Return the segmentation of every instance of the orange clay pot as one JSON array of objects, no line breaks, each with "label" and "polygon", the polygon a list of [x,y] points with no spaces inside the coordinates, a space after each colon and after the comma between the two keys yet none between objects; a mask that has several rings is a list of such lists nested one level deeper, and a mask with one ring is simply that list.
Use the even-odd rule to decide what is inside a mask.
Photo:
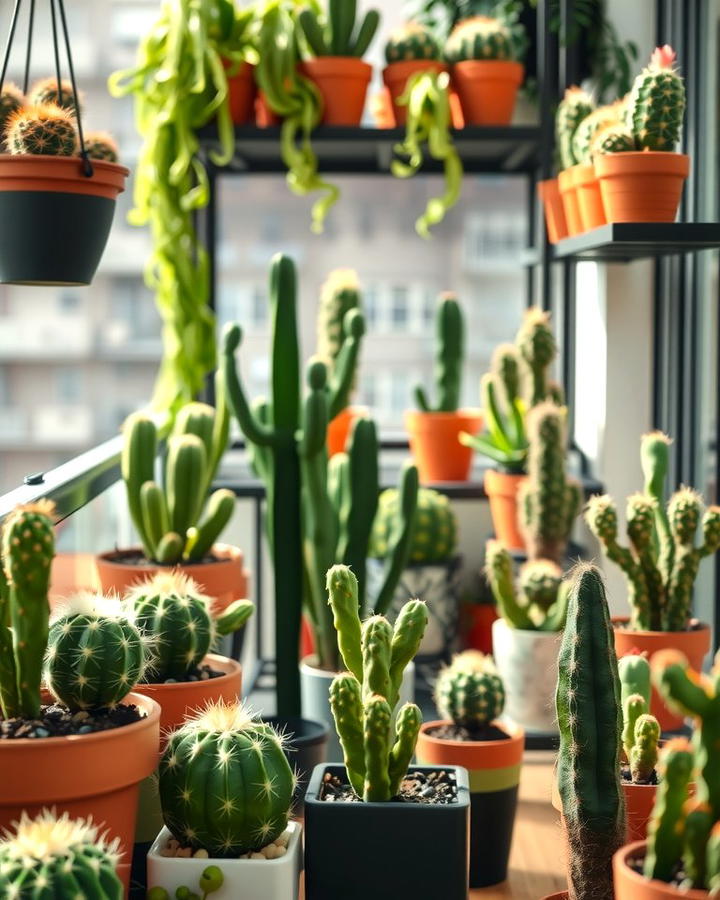
[{"label": "orange clay pot", "polygon": [[327,433],[327,443],[328,453],[330,457],[345,451],[347,441],[354,423],[359,419],[367,416],[369,412],[366,407],[349,406],[344,409],[329,423]]},{"label": "orange clay pot", "polygon": [[120,838],[122,856],[117,872],[128,890],[137,810],[139,783],[153,772],[157,765],[160,736],[160,708],[152,699],[132,692],[124,701],[139,707],[146,714],[144,719],[130,725],[98,733],[57,738],[0,740],[0,830],[9,829],[25,810],[32,817],[45,808],[55,808],[59,815],[67,811],[72,818],[92,818],[111,838]]},{"label": "orange clay pot", "polygon": [[245,599],[248,595],[248,573],[243,564],[243,553],[238,547],[219,543],[213,546],[212,554],[217,561],[213,563],[196,563],[184,564],[174,567],[165,567],[152,563],[134,565],[123,562],[119,556],[124,551],[113,551],[95,557],[101,588],[104,593],[114,592],[121,595],[138,582],[155,575],[159,570],[175,568],[194,579],[202,592],[213,599],[212,612],[217,615],[224,611],[230,603],[237,599]]},{"label": "orange clay pot", "polygon": [[399,98],[404,94],[407,82],[412,75],[420,71],[440,72],[447,71],[447,67],[441,61],[425,60],[412,60],[388,64],[383,71],[383,77],[384,83],[389,91],[394,112],[395,121],[397,126],[405,126],[407,119],[407,107],[398,104]]},{"label": "orange clay pot", "polygon": [[708,900],[708,892],[704,890],[692,889],[680,891],[677,887],[660,881],[647,879],[641,874],[630,868],[627,861],[631,859],[644,859],[647,844],[643,840],[622,847],[615,853],[612,863],[615,896],[615,900],[668,900],[672,898],[687,900]]},{"label": "orange clay pot", "polygon": [[465,120],[459,96],[455,90],[451,90],[449,98],[452,126],[456,129],[461,129],[465,127]]},{"label": "orange clay pot", "polygon": [[387,87],[383,87],[371,97],[370,104],[372,116],[376,127],[380,129],[390,129],[396,127],[395,113],[393,108],[391,96]]},{"label": "orange clay pot", "polygon": [[126,178],[130,173],[128,169],[118,164],[92,159],[94,173],[92,177],[86,177],[83,173],[83,163],[79,157],[68,157],[33,155],[0,155],[0,191],[37,191],[89,195],[114,200],[124,191]]},{"label": "orange clay pot", "polygon": [[568,236],[574,236],[583,233],[583,226],[578,203],[576,186],[574,179],[574,167],[560,172],[558,176],[558,184],[567,223]]},{"label": "orange clay pot", "polygon": [[[711,631],[708,625],[692,620],[690,624],[698,627],[682,632],[632,631],[622,626],[627,625],[628,619],[622,618],[614,618],[615,647],[618,658],[636,651],[645,652],[650,660],[656,652],[667,649],[679,650],[686,656],[692,669],[701,671],[704,658],[709,650]],[[653,686],[650,712],[658,719],[662,732],[679,730],[683,724],[683,717],[672,713],[665,705]]]},{"label": "orange clay pot", "polygon": [[647,828],[654,804],[658,785],[646,785],[623,782],[622,786],[625,799],[627,820],[626,842],[632,842],[645,839],[647,835]]},{"label": "orange clay pot", "polygon": [[595,162],[595,169],[600,185],[605,211],[609,222],[673,222],[676,217],[684,183],[690,171],[690,160],[688,155],[670,152],[643,151],[614,153],[599,156]]},{"label": "orange clay pot", "polygon": [[466,603],[461,607],[460,622],[461,646],[465,649],[476,649],[487,655],[492,655],[492,624],[498,617],[497,610],[494,603]]},{"label": "orange clay pot", "polygon": [[599,182],[595,173],[594,165],[576,165],[570,171],[574,180],[577,203],[583,230],[587,231],[603,226],[607,223]]},{"label": "orange clay pot", "polygon": [[328,56],[307,60],[300,65],[300,71],[315,84],[323,98],[322,124],[341,126],[359,126],[363,114],[368,86],[372,76],[372,66],[359,58]]},{"label": "orange clay pot", "polygon": [[413,410],[405,412],[405,423],[412,453],[419,471],[420,483],[427,484],[468,480],[470,473],[473,453],[472,449],[460,443],[459,436],[462,431],[473,435],[478,433],[482,426],[482,413],[478,410],[466,410],[454,412],[422,412]]},{"label": "orange clay pot", "polygon": [[280,125],[281,121],[280,117],[272,111],[265,96],[263,91],[258,90],[255,102],[255,121],[258,128],[266,128]]},{"label": "orange clay pot", "polygon": [[568,236],[568,230],[563,203],[560,193],[558,178],[539,181],[537,187],[539,197],[543,203],[546,226],[550,243],[555,244]]},{"label": "orange clay pot", "polygon": [[525,542],[519,528],[517,505],[517,495],[521,484],[525,479],[526,475],[500,472],[494,469],[487,469],[484,478],[484,489],[489,501],[495,535],[502,545],[509,550],[521,550],[525,549]]},{"label": "orange clay pot", "polygon": [[[448,721],[438,720],[423,723],[417,740],[416,755],[419,764],[442,767],[447,766],[463,766],[470,774],[470,792],[486,792],[494,788],[492,773],[507,773],[507,780],[515,786],[519,781],[520,769],[524,751],[525,737],[521,727],[503,722],[492,723],[509,735],[508,739],[488,741],[459,741],[437,738],[427,733],[432,729],[442,725],[452,724]],[[485,778],[488,783],[483,787],[478,784],[473,788],[473,773],[487,773],[475,779],[476,783]]]},{"label": "orange clay pot", "polygon": [[[229,99],[230,112],[232,120],[235,125],[242,125],[252,121],[254,114],[254,107],[256,95],[256,87],[253,74],[253,68],[248,62],[242,62],[237,73],[228,77]],[[227,69],[231,64],[225,63]]]},{"label": "orange clay pot", "polygon": [[453,86],[459,97],[465,125],[508,125],[512,121],[517,93],[524,77],[524,68],[521,63],[507,60],[467,60],[452,65],[451,73]]}]

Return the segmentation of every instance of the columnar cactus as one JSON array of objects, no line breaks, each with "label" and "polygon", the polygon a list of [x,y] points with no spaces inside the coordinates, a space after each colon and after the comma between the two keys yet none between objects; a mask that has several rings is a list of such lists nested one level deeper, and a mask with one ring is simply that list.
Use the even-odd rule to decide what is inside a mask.
[{"label": "columnar cactus", "polygon": [[388,64],[416,60],[440,60],[442,53],[439,43],[430,28],[416,22],[408,22],[392,32],[385,48],[385,59]]},{"label": "columnar cactus", "polygon": [[529,441],[528,466],[528,479],[523,484],[518,495],[519,520],[530,559],[546,559],[559,563],[563,558],[574,520],[580,510],[582,495],[580,484],[566,475],[565,428],[566,411],[551,402],[544,402],[533,408],[528,414],[526,424]]},{"label": "columnar cactus", "polygon": [[281,738],[271,727],[254,718],[244,706],[220,701],[210,705],[171,734],[161,758],[159,769],[159,788],[164,822],[176,839],[194,850],[205,849],[211,857],[231,858],[260,849],[278,838],[286,829],[296,780],[285,755]]},{"label": "columnar cactus", "polygon": [[625,810],[620,778],[620,756],[622,721],[619,682],[612,624],[600,571],[591,565],[578,565],[573,572],[566,624],[559,653],[556,703],[560,740],[557,775],[569,852],[569,894],[578,900],[611,900],[614,896],[611,863],[613,854],[625,841]]},{"label": "columnar cactus", "polygon": [[58,818],[47,809],[32,820],[24,811],[14,833],[9,831],[0,842],[0,896],[17,900],[36,900],[40,898],[96,898],[100,900],[120,900],[124,895],[123,886],[115,871],[120,859],[118,838],[110,843],[90,821],[70,819],[67,813]]},{"label": "columnar cactus", "polygon": [[9,119],[6,134],[6,146],[11,155],[75,156],[78,150],[78,139],[75,120],[70,113],[60,107],[48,104],[43,106],[33,106],[20,110]]},{"label": "columnar cactus", "polygon": [[574,141],[576,133],[581,124],[595,109],[595,103],[590,95],[576,85],[566,89],[563,100],[559,104],[556,116],[556,139],[563,169],[567,169],[580,162],[575,152]]},{"label": "columnar cactus", "polygon": [[[426,565],[445,562],[451,559],[456,550],[457,534],[457,519],[447,497],[434,490],[421,487],[418,492],[416,509],[409,552],[409,561],[414,564]],[[401,496],[397,489],[387,489],[381,493],[370,539],[368,555],[374,558],[386,558],[392,546],[392,537],[396,528],[396,520],[401,507]]]},{"label": "columnar cactus", "polygon": [[441,670],[435,686],[435,703],[442,718],[451,720],[457,725],[476,732],[490,724],[502,714],[505,702],[505,692],[503,683],[490,657],[486,657],[486,662],[481,665],[475,660],[471,666],[467,664],[461,654],[452,661],[451,665]]},{"label": "columnar cactus", "polygon": [[464,351],[464,326],[462,310],[454,294],[443,294],[439,299],[436,314],[436,350],[434,371],[437,391],[437,404],[433,407],[422,385],[415,388],[415,396],[418,407],[422,412],[457,412],[460,400]]},{"label": "columnar cactus", "polygon": [[310,49],[315,56],[360,57],[364,55],[373,39],[380,23],[380,13],[375,9],[367,11],[362,21],[356,27],[357,7],[357,0],[328,0],[328,11],[326,16],[320,16],[314,7],[306,6],[298,12],[297,20]]},{"label": "columnar cactus", "polygon": [[448,37],[444,52],[445,59],[452,64],[470,60],[515,60],[515,46],[511,30],[503,20],[484,16],[475,16],[459,22]]},{"label": "columnar cactus", "polygon": [[46,665],[46,681],[52,693],[72,711],[116,707],[141,679],[150,661],[151,646],[137,627],[131,607],[117,599],[85,592],[72,596],[53,618],[49,634]]},{"label": "columnar cactus", "polygon": [[638,653],[630,653],[618,659],[618,667],[621,686],[621,699],[623,707],[628,696],[635,695],[640,695],[646,707],[649,707],[651,695],[651,679],[650,664],[646,656]]},{"label": "columnar cactus", "polygon": [[85,136],[84,146],[89,158],[114,163],[119,162],[119,153],[117,144],[114,138],[108,132],[91,132]]},{"label": "columnar cactus", "polygon": [[68,80],[61,80],[59,87],[57,77],[47,77],[36,82],[31,88],[28,95],[29,105],[38,105],[53,104],[75,115],[76,109],[76,100],[73,90],[72,83]]},{"label": "columnar cactus", "polygon": [[4,138],[10,119],[22,109],[25,105],[25,98],[21,90],[14,83],[6,83],[0,93],[0,138],[4,147]]},{"label": "columnar cactus", "polygon": [[361,292],[357,273],[351,269],[339,269],[331,271],[321,289],[317,326],[317,354],[327,365],[331,372],[345,341],[345,319],[350,310],[361,310]]}]

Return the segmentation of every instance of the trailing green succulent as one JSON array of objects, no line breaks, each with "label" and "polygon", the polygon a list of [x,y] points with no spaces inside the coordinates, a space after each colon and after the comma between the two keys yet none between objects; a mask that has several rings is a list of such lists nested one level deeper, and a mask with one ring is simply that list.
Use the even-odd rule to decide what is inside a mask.
[{"label": "trailing green succulent", "polygon": [[526,419],[526,427],[529,443],[527,470],[529,478],[521,485],[518,495],[519,522],[530,560],[545,559],[558,563],[562,561],[575,518],[579,513],[582,501],[582,491],[579,482],[566,475],[566,442],[565,429],[566,411],[548,400],[529,410]]},{"label": "trailing green succulent", "polygon": [[413,74],[408,80],[404,93],[398,100],[399,104],[407,107],[406,135],[403,142],[395,146],[394,152],[408,160],[393,159],[391,169],[393,175],[400,178],[407,178],[416,175],[422,168],[425,144],[431,158],[444,164],[445,192],[443,196],[430,199],[425,211],[415,223],[416,232],[422,237],[429,238],[431,227],[442,222],[448,211],[459,201],[464,170],[462,162],[453,142],[450,132],[452,121],[450,103],[450,76],[445,72],[420,71]]},{"label": "trailing green succulent", "polygon": [[280,737],[271,726],[259,721],[241,704],[230,704],[220,701],[209,705],[171,734],[160,760],[159,787],[164,822],[175,838],[194,850],[205,849],[211,857],[235,858],[244,853],[257,851],[281,836],[287,827],[296,779],[287,760]]},{"label": "trailing green succulent", "polygon": [[444,56],[448,63],[453,64],[469,60],[515,60],[517,46],[510,29],[502,19],[485,16],[475,16],[458,22],[450,34],[444,47]]},{"label": "trailing green succulent", "polygon": [[71,157],[78,153],[78,138],[75,120],[70,113],[54,105],[45,105],[25,108],[18,111],[8,121],[6,135],[6,146],[11,155],[37,155]]},{"label": "trailing green succulent", "polygon": [[393,31],[388,40],[385,47],[385,59],[388,64],[400,62],[419,60],[426,60],[439,61],[443,55],[440,44],[430,28],[417,22],[408,22]]},{"label": "trailing green succulent", "polygon": [[41,79],[32,86],[28,93],[28,104],[34,106],[50,104],[60,107],[75,117],[77,108],[82,109],[80,99],[76,100],[71,80],[61,80],[59,84],[55,76]]},{"label": "trailing green succulent", "polygon": [[458,726],[466,728],[472,732],[480,731],[490,724],[502,714],[505,702],[505,692],[503,683],[490,656],[481,661],[474,657],[468,660],[464,654],[458,654],[449,665],[441,670],[435,686],[434,698],[439,713],[443,719],[450,719]]},{"label": "trailing green succulent", "polygon": [[356,57],[361,58],[370,46],[380,24],[380,13],[373,9],[366,12],[361,22],[357,22],[357,0],[327,0],[327,13],[324,17],[314,8],[310,6],[303,7],[297,14],[298,23],[310,49],[314,56]]},{"label": "trailing green succulent", "polygon": [[437,404],[433,406],[422,386],[415,387],[415,398],[419,409],[423,412],[456,412],[459,408],[462,380],[462,370],[464,358],[464,325],[462,309],[455,294],[445,293],[440,296],[437,306],[435,320],[436,336],[434,369],[437,397]]},{"label": "trailing green succulent", "polygon": [[590,95],[578,86],[573,86],[566,89],[564,96],[557,109],[555,127],[557,144],[559,151],[562,168],[567,169],[583,161],[577,155],[574,140],[581,123],[595,110],[595,103]]},{"label": "trailing green succulent", "polygon": [[499,614],[510,627],[522,630],[535,630],[553,632],[561,631],[565,624],[569,590],[568,583],[563,581],[561,568],[551,561],[542,559],[527,562],[521,567],[516,585],[513,573],[513,564],[509,553],[498,540],[489,540],[486,545],[485,574],[497,604]]},{"label": "trailing green succulent", "polygon": [[357,795],[367,802],[385,802],[396,795],[413,756],[422,718],[418,706],[407,702],[398,711],[393,740],[392,713],[398,701],[403,672],[416,653],[423,636],[428,616],[425,604],[417,600],[409,601],[402,609],[393,628],[384,617],[375,615],[360,623],[357,599],[357,579],[347,566],[335,566],[327,574],[327,585],[342,657],[348,672],[336,676],[330,687],[330,704],[343,752],[349,780]]},{"label": "trailing green succulent", "polygon": [[39,716],[41,708],[41,683],[49,630],[49,605],[48,596],[51,568],[55,553],[52,517],[53,505],[45,500],[35,504],[17,507],[5,520],[2,527],[2,570],[0,574],[0,710],[4,718],[21,717],[32,720]]},{"label": "trailing green succulent", "polygon": [[[457,539],[457,519],[447,497],[434,490],[420,487],[417,496],[417,506],[412,529],[408,559],[411,564],[428,565],[447,562],[455,554]],[[401,505],[402,497],[398,489],[387,489],[381,493],[371,534],[368,556],[384,560],[392,547],[392,540],[397,528],[397,518]]]},{"label": "trailing green succulent", "polygon": [[189,403],[180,409],[168,441],[162,480],[156,480],[155,471],[159,442],[158,429],[153,418],[144,413],[133,413],[125,423],[121,468],[130,514],[141,539],[145,556],[164,565],[174,565],[184,561],[198,561],[210,554],[216,541],[232,517],[235,507],[235,495],[226,489],[215,491],[207,500],[209,490],[227,444],[229,431],[229,417],[222,371],[216,374],[216,394],[217,410],[203,403]]},{"label": "trailing green succulent", "polygon": [[85,136],[84,146],[88,156],[92,159],[114,163],[117,163],[119,159],[119,153],[117,143],[111,135],[105,132],[91,132]]},{"label": "trailing green succulent", "polygon": [[26,100],[21,90],[13,82],[8,82],[3,85],[2,91],[0,91],[0,137],[3,149],[5,145],[4,141],[8,125],[13,116],[23,109],[26,104]]},{"label": "trailing green succulent", "polygon": [[625,808],[620,776],[620,759],[622,720],[619,679],[614,647],[614,634],[600,570],[590,565],[577,565],[572,574],[567,619],[559,652],[556,704],[560,743],[556,773],[568,846],[568,879],[570,895],[578,900],[614,900],[611,857],[625,843]]},{"label": "trailing green succulent", "polygon": [[52,693],[73,712],[91,709],[112,708],[118,705],[142,678],[151,661],[154,646],[139,629],[131,607],[118,599],[85,592],[71,597],[52,619],[48,637],[45,679]]},{"label": "trailing green succulent", "polygon": [[152,666],[146,680],[161,683],[167,680],[186,681],[190,675],[194,674],[213,645],[216,637],[229,635],[243,627],[254,611],[253,602],[243,599],[234,601],[217,617],[212,616],[210,599],[202,594],[193,579],[177,571],[167,572],[161,571],[131,588],[126,597],[134,612],[136,624],[151,641],[153,652]]},{"label": "trailing green succulent", "polygon": [[120,857],[118,838],[109,842],[90,821],[74,820],[66,813],[59,817],[49,810],[44,810],[32,820],[24,810],[14,832],[8,832],[0,842],[0,897],[16,900],[38,900],[42,898],[55,898],[59,900],[73,900],[77,898],[92,898],[96,900],[120,900],[124,895],[123,886],[116,872]]},{"label": "trailing green succulent", "polygon": [[344,325],[347,314],[352,310],[362,311],[362,301],[360,285],[356,271],[351,269],[336,269],[331,271],[322,286],[321,290],[317,321],[317,354],[332,369],[345,341]]},{"label": "trailing green succulent", "polygon": [[[720,548],[720,506],[710,506],[705,511],[701,496],[689,487],[682,487],[665,503],[665,478],[667,469],[669,438],[661,433],[654,432],[643,436],[641,443],[641,459],[645,480],[645,492],[631,495],[627,501],[627,531],[629,546],[622,546],[618,540],[618,517],[614,501],[607,495],[592,497],[587,507],[584,517],[609,559],[617,564],[625,574],[631,611],[631,628],[638,630],[682,631],[688,627],[692,604],[693,587],[702,559],[715,554]],[[696,534],[700,527],[702,541],[696,545]]]}]

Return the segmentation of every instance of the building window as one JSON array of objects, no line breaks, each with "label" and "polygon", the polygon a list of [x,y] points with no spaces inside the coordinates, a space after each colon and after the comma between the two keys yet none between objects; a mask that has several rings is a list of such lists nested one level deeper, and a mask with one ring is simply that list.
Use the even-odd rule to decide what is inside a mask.
[{"label": "building window", "polygon": [[80,401],[82,393],[82,373],[80,369],[75,367],[61,367],[56,372],[56,395],[59,403],[70,405],[78,403]]},{"label": "building window", "polygon": [[376,286],[369,286],[363,289],[363,310],[368,330],[374,330],[377,328],[378,316],[378,294]]},{"label": "building window", "polygon": [[251,320],[254,327],[261,329],[267,325],[268,317],[268,294],[266,289],[260,286],[256,286],[252,289],[251,302]]},{"label": "building window", "polygon": [[397,286],[392,289],[391,297],[390,320],[392,330],[400,331],[406,329],[408,321],[409,311],[409,300],[408,289],[403,286]]},{"label": "building window", "polygon": [[70,291],[61,291],[58,297],[58,299],[60,310],[63,314],[71,314],[78,311],[80,307],[80,297],[76,292]]}]

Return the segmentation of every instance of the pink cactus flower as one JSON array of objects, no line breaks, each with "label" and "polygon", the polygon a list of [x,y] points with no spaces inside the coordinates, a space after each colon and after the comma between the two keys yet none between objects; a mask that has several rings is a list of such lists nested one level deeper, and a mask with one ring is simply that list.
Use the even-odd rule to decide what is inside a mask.
[{"label": "pink cactus flower", "polygon": [[676,54],[670,45],[666,45],[656,48],[651,57],[651,64],[658,68],[671,68],[675,62]]}]

